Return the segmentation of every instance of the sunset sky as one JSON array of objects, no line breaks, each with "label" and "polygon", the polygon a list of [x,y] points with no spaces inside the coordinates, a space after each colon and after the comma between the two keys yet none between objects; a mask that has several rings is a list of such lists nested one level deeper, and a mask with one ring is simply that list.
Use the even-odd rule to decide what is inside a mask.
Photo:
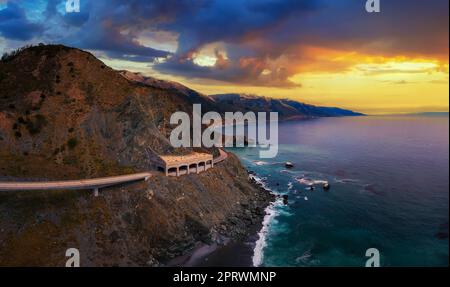
[{"label": "sunset sky", "polygon": [[402,113],[432,111],[449,111],[449,0],[381,0],[381,13],[366,13],[364,0],[187,0],[81,1],[81,13],[66,13],[64,0],[32,0],[10,1],[0,0],[0,52],[6,52],[26,44],[47,43],[60,43],[88,50],[116,69],[125,69],[164,79],[178,81],[205,94],[226,93],[248,93],[279,98],[288,98],[319,105],[336,106],[370,114]]}]

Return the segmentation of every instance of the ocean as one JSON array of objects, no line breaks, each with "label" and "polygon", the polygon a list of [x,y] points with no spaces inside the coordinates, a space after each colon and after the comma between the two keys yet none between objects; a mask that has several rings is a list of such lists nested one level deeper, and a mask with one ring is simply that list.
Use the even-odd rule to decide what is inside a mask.
[{"label": "ocean", "polygon": [[[380,251],[381,266],[448,266],[449,254],[448,228],[449,218],[449,116],[369,116],[365,117],[325,118],[279,123],[279,153],[275,159],[260,159],[257,148],[234,148],[228,149],[238,155],[242,162],[264,185],[275,193],[288,196],[288,205],[279,200],[267,209],[267,215],[254,251],[253,262],[254,266],[364,266],[367,259],[366,250],[373,247]],[[331,189],[325,192],[322,187],[324,180],[330,183]],[[288,170],[284,164],[287,160],[295,164],[294,168]],[[316,188],[308,190],[313,182]]]}]

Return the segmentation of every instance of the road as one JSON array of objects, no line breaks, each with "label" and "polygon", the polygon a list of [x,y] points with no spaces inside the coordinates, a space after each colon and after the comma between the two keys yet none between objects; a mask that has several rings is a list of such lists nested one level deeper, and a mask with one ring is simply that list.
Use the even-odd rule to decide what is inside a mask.
[{"label": "road", "polygon": [[[0,182],[0,191],[21,191],[44,190],[86,190],[93,189],[96,197],[98,194],[98,189],[112,186],[120,184],[133,182],[143,180],[147,181],[152,175],[149,171],[135,174],[116,176],[99,178],[75,180],[36,182]],[[220,155],[213,160],[215,164],[223,161],[229,156],[226,152],[219,148]]]},{"label": "road", "polygon": [[97,190],[100,188],[126,183],[133,182],[141,180],[148,180],[152,175],[151,173],[147,172],[140,173],[127,175],[107,177],[91,179],[74,180],[60,181],[38,182],[0,182],[0,191],[39,190],[77,190],[90,189]]},{"label": "road", "polygon": [[219,148],[219,153],[220,153],[219,157],[215,158],[214,157],[213,163],[216,164],[221,162],[225,160],[226,158],[227,160],[228,155],[223,149]]}]

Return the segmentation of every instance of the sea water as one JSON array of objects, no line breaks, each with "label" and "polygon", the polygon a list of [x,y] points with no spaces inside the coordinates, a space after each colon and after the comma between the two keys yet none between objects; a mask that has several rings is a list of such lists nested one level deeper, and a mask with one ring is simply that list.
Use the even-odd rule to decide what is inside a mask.
[{"label": "sea water", "polygon": [[[279,155],[273,159],[259,159],[257,148],[234,148],[230,150],[238,155],[245,166],[256,174],[258,180],[277,194],[288,195],[289,200],[286,206],[280,199],[267,209],[268,213],[255,248],[253,263],[258,266],[364,266],[367,259],[365,255],[367,249],[374,248],[379,250],[381,257],[381,266],[448,266],[449,254],[448,228],[449,214],[449,116],[380,116],[374,117],[323,118],[303,121],[279,123]],[[294,162],[294,168],[288,170],[283,164],[287,161]],[[322,189],[323,182],[329,182],[331,188],[328,192]],[[310,190],[311,183],[315,186],[315,190]]]}]

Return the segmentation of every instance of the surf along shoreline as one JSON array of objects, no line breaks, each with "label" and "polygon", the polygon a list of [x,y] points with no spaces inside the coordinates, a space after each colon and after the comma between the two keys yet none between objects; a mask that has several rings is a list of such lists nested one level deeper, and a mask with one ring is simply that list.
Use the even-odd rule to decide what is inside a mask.
[{"label": "surf along shoreline", "polygon": [[247,210],[240,216],[234,216],[228,220],[232,223],[226,225],[226,229],[233,229],[242,222],[246,222],[245,233],[238,227],[235,232],[228,230],[228,233],[238,233],[236,237],[219,235],[215,237],[211,243],[198,242],[194,247],[183,255],[175,258],[166,263],[166,266],[171,267],[177,266],[184,267],[252,267],[259,266],[262,262],[262,252],[264,248],[269,225],[275,213],[273,208],[281,198],[271,190],[266,187],[263,180],[258,177],[254,173],[247,170],[251,182],[258,192],[258,197],[268,197],[270,198],[265,205],[260,207],[259,211],[250,214]]}]

